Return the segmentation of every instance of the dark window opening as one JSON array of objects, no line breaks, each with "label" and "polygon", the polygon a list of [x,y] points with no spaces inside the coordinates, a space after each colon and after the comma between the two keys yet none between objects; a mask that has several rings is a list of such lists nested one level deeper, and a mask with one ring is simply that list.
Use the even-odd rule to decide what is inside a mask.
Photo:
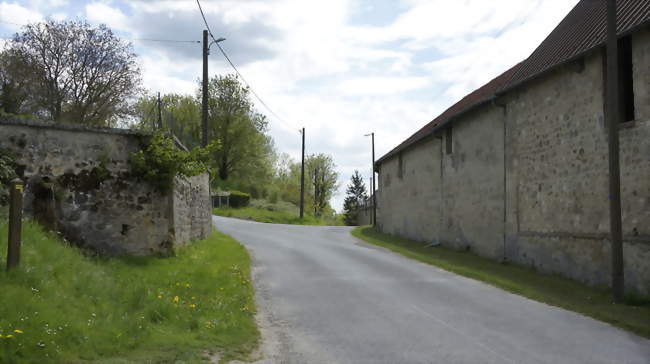
[{"label": "dark window opening", "polygon": [[[618,40],[618,52],[619,90],[618,98],[619,102],[619,114],[618,118],[619,122],[626,122],[635,120],[634,83],[631,36],[622,38]],[[604,85],[605,104],[607,105],[607,59],[605,50],[603,61]]]},{"label": "dark window opening", "polygon": [[446,149],[446,154],[452,154],[453,150],[452,130],[451,126],[446,129],[445,139]]},{"label": "dark window opening", "polygon": [[619,40],[619,75],[620,79],[619,88],[620,97],[619,95],[621,117],[620,121],[623,122],[630,121],[635,119],[634,95],[633,84],[633,73],[632,46],[631,39],[629,36]]},{"label": "dark window opening", "polygon": [[403,159],[401,151],[398,155],[398,169],[397,174],[399,179],[402,179],[403,177]]}]

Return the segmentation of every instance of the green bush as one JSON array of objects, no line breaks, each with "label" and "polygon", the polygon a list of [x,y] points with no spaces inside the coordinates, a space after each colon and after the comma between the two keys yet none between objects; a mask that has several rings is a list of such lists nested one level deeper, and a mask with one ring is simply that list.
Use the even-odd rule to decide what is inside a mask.
[{"label": "green bush", "polygon": [[251,196],[250,194],[235,190],[231,190],[230,193],[229,201],[230,207],[237,208],[248,206],[249,202],[250,202]]},{"label": "green bush", "polygon": [[198,147],[188,152],[177,147],[173,139],[161,132],[157,132],[151,139],[148,144],[144,149],[131,154],[130,162],[133,174],[138,177],[146,181],[165,194],[171,187],[174,176],[182,176],[191,177],[208,171],[209,159],[210,154],[219,147],[216,142],[211,143],[207,148],[202,148]]}]

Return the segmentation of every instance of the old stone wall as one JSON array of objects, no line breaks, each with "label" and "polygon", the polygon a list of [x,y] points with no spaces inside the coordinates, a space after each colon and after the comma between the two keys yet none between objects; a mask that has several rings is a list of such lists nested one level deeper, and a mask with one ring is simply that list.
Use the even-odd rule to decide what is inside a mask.
[{"label": "old stone wall", "polygon": [[[0,148],[12,153],[21,167],[19,171],[26,183],[25,209],[28,214],[40,217],[45,211],[68,240],[106,256],[168,254],[177,245],[190,239],[204,237],[211,228],[204,215],[209,213],[210,209],[198,203],[203,193],[208,202],[207,177],[200,176],[188,181],[175,182],[173,194],[163,195],[144,182],[139,181],[130,175],[129,158],[131,153],[141,148],[147,136],[137,132],[125,130],[93,128],[67,124],[7,119],[0,119]],[[189,198],[193,201],[180,208]]]},{"label": "old stone wall", "polygon": [[[398,156],[390,158],[380,165],[380,192],[378,196],[378,225],[383,231],[426,242],[440,236],[443,244],[459,248],[468,248],[484,256],[516,262],[549,273],[556,273],[594,285],[609,285],[611,260],[609,234],[608,167],[607,133],[603,111],[604,87],[602,53],[595,51],[576,61],[515,89],[455,120],[452,125],[452,154],[446,154],[445,132],[402,151],[403,165],[410,171],[402,181],[396,178]],[[650,296],[650,31],[646,29],[632,35],[635,108],[635,120],[622,125],[620,130],[622,207],[626,287]],[[442,177],[433,170],[440,162],[442,141]],[[440,190],[444,197],[440,205]]]},{"label": "old stone wall", "polygon": [[363,207],[358,210],[357,217],[357,222],[359,226],[370,225],[372,224],[372,213],[373,215],[372,207]]},{"label": "old stone wall", "polygon": [[431,242],[438,239],[440,219],[440,140],[431,138],[420,143],[400,156],[393,157],[382,163],[379,178],[379,189],[377,193],[377,223],[380,229],[386,233],[404,236],[415,240]]},{"label": "old stone wall", "polygon": [[[442,242],[458,248],[474,251],[484,256],[501,259],[503,254],[504,198],[504,145],[503,141],[504,129],[503,109],[489,105],[474,114],[467,120],[460,119],[451,126],[451,135],[448,130],[444,133],[445,139],[442,180],[443,210]],[[447,150],[446,139],[451,136],[452,149]]]},{"label": "old stone wall", "polygon": [[210,234],[212,227],[212,218],[209,194],[209,176],[205,174],[188,178],[176,177],[174,181],[173,204],[173,216],[174,230],[176,241],[180,244],[186,243],[194,239],[201,239],[206,237]]}]

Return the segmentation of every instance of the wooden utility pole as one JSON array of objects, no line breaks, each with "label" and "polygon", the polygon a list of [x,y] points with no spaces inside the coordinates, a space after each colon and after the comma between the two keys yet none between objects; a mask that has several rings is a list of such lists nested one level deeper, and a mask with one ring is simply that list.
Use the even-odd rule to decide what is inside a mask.
[{"label": "wooden utility pole", "polygon": [[302,133],[302,148],[301,171],[301,182],[300,203],[300,218],[303,219],[304,215],[304,183],[305,161],[305,128],[302,128],[301,135]]},{"label": "wooden utility pole", "polygon": [[373,227],[376,227],[376,199],[375,190],[376,192],[375,185],[375,151],[374,132],[371,133],[372,145],[372,186],[373,208],[373,217],[372,224],[373,222]]},{"label": "wooden utility pole", "polygon": [[23,195],[23,182],[19,179],[15,179],[11,182],[10,199],[9,224],[8,238],[7,271],[18,266],[20,262],[21,239],[22,223]]},{"label": "wooden utility pole", "polygon": [[207,146],[209,141],[208,128],[208,54],[209,50],[208,37],[208,31],[204,29],[203,34],[203,67],[202,90],[202,146],[205,147]]},{"label": "wooden utility pole", "polygon": [[619,112],[619,70],[617,24],[617,0],[607,0],[607,111],[606,109],[608,131],[609,167],[609,186],[610,220],[612,263],[612,290],[614,303],[622,303],[624,294],[624,280],[622,234],[622,227],[620,187],[619,130],[620,117]]},{"label": "wooden utility pole", "polygon": [[158,92],[157,102],[158,114],[158,122],[157,126],[160,131],[163,127],[162,120],[162,104],[161,99],[160,92]]}]

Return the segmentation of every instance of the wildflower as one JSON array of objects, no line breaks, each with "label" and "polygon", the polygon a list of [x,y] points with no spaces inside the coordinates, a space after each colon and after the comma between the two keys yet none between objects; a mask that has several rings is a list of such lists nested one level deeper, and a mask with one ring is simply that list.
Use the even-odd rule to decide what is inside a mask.
[{"label": "wildflower", "polygon": [[0,335],[0,339],[4,338],[4,337],[1,333]]},{"label": "wildflower", "polygon": [[190,304],[189,307],[192,308],[196,308],[196,304]]},{"label": "wildflower", "polygon": [[187,283],[184,285],[188,288],[189,288],[192,286],[188,283]]},{"label": "wildflower", "polygon": [[173,302],[177,303],[177,301],[178,303],[180,299],[179,296],[175,296],[173,299]]},{"label": "wildflower", "polygon": [[11,339],[15,337],[11,334],[5,336],[6,339]]},{"label": "wildflower", "polygon": [[160,295],[157,296],[158,299],[162,299],[162,296]]},{"label": "wildflower", "polygon": [[18,334],[23,334],[23,331],[18,329],[15,329],[14,332]]}]

